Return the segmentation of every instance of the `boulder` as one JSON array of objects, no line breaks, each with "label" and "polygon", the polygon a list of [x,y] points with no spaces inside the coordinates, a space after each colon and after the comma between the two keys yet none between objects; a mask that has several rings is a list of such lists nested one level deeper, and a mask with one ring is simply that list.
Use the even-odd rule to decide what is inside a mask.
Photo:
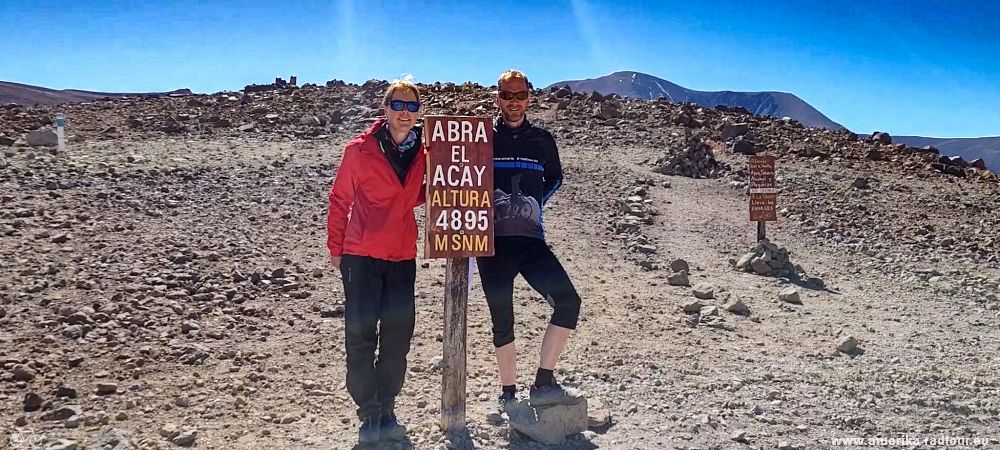
[{"label": "boulder", "polygon": [[508,411],[509,423],[514,430],[540,443],[548,445],[554,445],[562,443],[568,436],[586,431],[589,424],[587,401],[585,397],[578,402],[572,405],[531,406],[527,400],[523,400]]},{"label": "boulder", "polygon": [[737,139],[733,144],[731,148],[732,153],[738,154],[753,155],[755,154],[754,144],[749,141],[741,139]]},{"label": "boulder", "polygon": [[746,123],[739,123],[735,124],[725,124],[722,129],[721,134],[722,139],[726,140],[735,138],[739,136],[742,136],[749,132],[749,125]]},{"label": "boulder", "polygon": [[892,144],[892,140],[891,135],[885,132],[876,131],[872,135],[871,140],[887,145]]},{"label": "boulder", "polygon": [[597,108],[595,112],[595,117],[601,120],[618,119],[622,117],[621,113],[615,104],[611,102],[602,102]]},{"label": "boulder", "polygon": [[57,146],[58,142],[56,131],[50,128],[42,128],[30,132],[26,137],[27,144],[32,147],[46,147]]}]

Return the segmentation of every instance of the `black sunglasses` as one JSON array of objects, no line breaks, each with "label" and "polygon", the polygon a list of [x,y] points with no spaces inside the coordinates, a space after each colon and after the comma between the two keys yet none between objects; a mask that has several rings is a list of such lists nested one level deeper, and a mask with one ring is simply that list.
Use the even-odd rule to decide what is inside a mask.
[{"label": "black sunglasses", "polygon": [[388,104],[390,108],[394,111],[402,111],[405,107],[409,112],[414,113],[418,112],[421,106],[420,102],[414,101],[391,100]]},{"label": "black sunglasses", "polygon": [[500,91],[499,94],[500,98],[507,101],[515,99],[520,100],[525,100],[529,97],[529,92],[527,91],[509,92],[511,91]]}]

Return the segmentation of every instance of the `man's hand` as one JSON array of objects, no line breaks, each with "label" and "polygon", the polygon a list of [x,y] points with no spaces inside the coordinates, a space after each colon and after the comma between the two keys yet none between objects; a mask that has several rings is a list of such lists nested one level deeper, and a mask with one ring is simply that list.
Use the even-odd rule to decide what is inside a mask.
[{"label": "man's hand", "polygon": [[340,273],[341,269],[341,266],[342,256],[331,256],[331,263],[335,269],[336,268]]}]

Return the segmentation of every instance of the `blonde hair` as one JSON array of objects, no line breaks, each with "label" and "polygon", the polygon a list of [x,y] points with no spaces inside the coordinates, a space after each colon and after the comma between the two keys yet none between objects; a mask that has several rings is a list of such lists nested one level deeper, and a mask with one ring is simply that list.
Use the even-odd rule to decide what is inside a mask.
[{"label": "blonde hair", "polygon": [[392,99],[395,92],[400,89],[405,89],[411,91],[416,98],[416,102],[420,102],[420,93],[418,87],[409,79],[412,77],[406,77],[402,79],[395,80],[390,84],[385,93],[382,104],[383,106],[387,106]]},{"label": "blonde hair", "polygon": [[514,69],[509,69],[501,74],[498,78],[497,83],[497,89],[500,90],[502,85],[502,82],[517,79],[524,80],[525,83],[528,89],[532,89],[532,86],[526,75],[522,72],[518,70]]}]

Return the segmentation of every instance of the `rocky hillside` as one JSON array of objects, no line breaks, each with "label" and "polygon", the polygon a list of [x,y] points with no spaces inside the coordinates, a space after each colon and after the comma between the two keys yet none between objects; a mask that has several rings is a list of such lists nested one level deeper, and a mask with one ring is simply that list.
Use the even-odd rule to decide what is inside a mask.
[{"label": "rocky hillside", "polygon": [[[616,98],[558,88],[535,91],[530,120],[554,132],[566,174],[564,185],[545,207],[546,236],[584,298],[581,321],[555,374],[562,383],[583,389],[589,396],[589,429],[548,448],[515,433],[488,412],[498,391],[488,314],[478,281],[469,300],[468,431],[446,436],[438,426],[444,261],[419,259],[416,300],[418,319],[399,415],[409,426],[408,441],[393,448],[529,449],[840,448],[844,438],[967,438],[971,449],[1000,446],[1000,335],[1000,178],[981,164],[898,143],[884,133],[868,136],[814,129],[734,108]],[[357,421],[344,385],[343,298],[340,277],[329,265],[325,245],[326,196],[347,141],[377,118],[384,81],[359,86],[332,81],[325,86],[257,86],[236,92],[176,97],[99,100],[59,107],[67,116],[68,151],[52,147],[54,106],[0,107],[0,442],[30,442],[49,449],[174,449],[354,448]],[[748,218],[747,157],[749,153],[776,154],[780,218],[767,226],[768,241],[758,243]],[[520,386],[530,383],[550,308],[521,280],[515,289]],[[475,85],[426,84],[426,113],[491,115],[495,108],[487,88]]]}]

